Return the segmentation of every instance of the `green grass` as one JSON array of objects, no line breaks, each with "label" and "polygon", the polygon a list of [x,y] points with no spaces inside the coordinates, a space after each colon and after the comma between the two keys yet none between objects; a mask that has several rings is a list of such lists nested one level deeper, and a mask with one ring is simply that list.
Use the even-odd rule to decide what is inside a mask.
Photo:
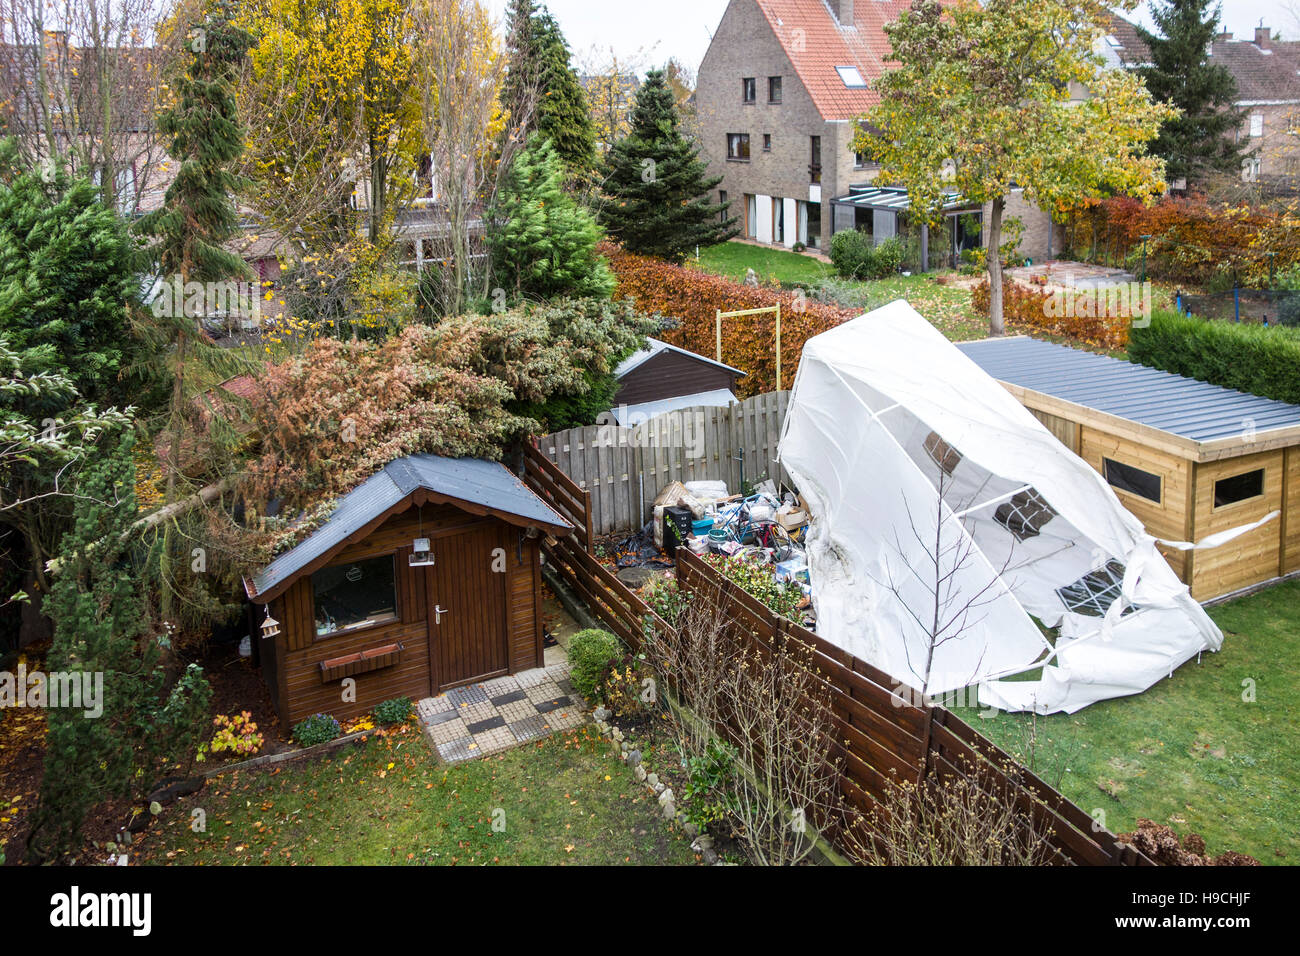
[{"label": "green grass", "polygon": [[835,279],[832,266],[807,255],[733,241],[701,249],[699,262],[688,257],[687,266],[738,281],[743,281],[748,268],[753,268],[761,283],[786,285],[826,282],[841,306],[867,312],[899,299],[907,301],[951,340],[960,341],[987,337],[988,321],[972,309],[970,289],[939,284],[933,274],[898,276],[876,281],[849,281]]},{"label": "green grass", "polygon": [[[1025,714],[1000,714],[985,720],[968,708],[957,712],[980,732],[1016,756],[1088,812],[1104,811],[1106,825],[1115,833],[1132,829],[1139,817],[1172,826],[1178,833],[1200,832],[1213,855],[1230,849],[1249,854],[1266,864],[1300,864],[1300,765],[1295,722],[1300,709],[1300,582],[1290,582],[1209,610],[1226,637],[1222,651],[1191,661],[1143,694],[1100,702],[1072,715],[1037,717],[1037,746],[1032,746],[1035,719]],[[1254,681],[1255,701],[1245,701],[1246,681]]]},{"label": "green grass", "polygon": [[[364,743],[316,760],[213,778],[204,790],[169,807],[137,846],[138,862],[174,864],[517,864],[528,865],[603,864],[692,864],[695,859],[682,830],[661,820],[656,802],[590,727],[555,736],[496,756],[448,767],[437,763],[419,732],[410,724],[397,733],[372,736]],[[200,808],[206,813],[206,833],[191,833],[192,812]],[[494,818],[505,823],[500,833],[493,829]]]}]

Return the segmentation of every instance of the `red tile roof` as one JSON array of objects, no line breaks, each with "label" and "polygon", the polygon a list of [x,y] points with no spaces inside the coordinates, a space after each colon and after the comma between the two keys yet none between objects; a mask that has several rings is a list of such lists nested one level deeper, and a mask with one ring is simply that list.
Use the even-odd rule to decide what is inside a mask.
[{"label": "red tile roof", "polygon": [[[889,68],[886,63],[892,48],[883,28],[911,6],[911,0],[858,0],[854,5],[854,25],[850,27],[838,24],[824,0],[756,0],[783,47],[801,81],[824,119],[854,119],[880,101],[873,82]],[[836,70],[836,66],[855,66],[869,85],[864,88],[847,88]]]}]

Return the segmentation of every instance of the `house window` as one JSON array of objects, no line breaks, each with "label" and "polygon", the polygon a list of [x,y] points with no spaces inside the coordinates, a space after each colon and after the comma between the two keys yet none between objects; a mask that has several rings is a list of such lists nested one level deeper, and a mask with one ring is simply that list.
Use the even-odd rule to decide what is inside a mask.
[{"label": "house window", "polygon": [[1106,479],[1114,488],[1146,499],[1159,504],[1162,500],[1162,480],[1160,476],[1132,466],[1118,462],[1108,458],[1103,458],[1103,468]]},{"label": "house window", "polygon": [[[1117,561],[1110,561],[1103,567],[1089,573],[1070,585],[1056,590],[1068,611],[1094,617],[1104,617],[1114,601],[1121,596],[1125,567]],[[1125,614],[1130,613],[1134,608],[1125,608]]]},{"label": "house window", "polygon": [[995,520],[1006,528],[1020,541],[1039,535],[1043,527],[1058,514],[1035,490],[1031,488],[1016,494],[1007,502],[998,507],[994,516]]},{"label": "house window", "polygon": [[1258,113],[1250,115],[1250,137],[1257,138],[1264,136],[1264,119],[1263,115]]},{"label": "house window", "polygon": [[746,104],[751,104],[756,102],[756,78],[742,78],[742,101]]},{"label": "house window", "polygon": [[768,79],[768,102],[771,104],[777,104],[781,103],[782,97],[782,76],[770,76]]},{"label": "house window", "polygon": [[763,134],[763,152],[771,152],[772,138],[771,134]]},{"label": "house window", "polygon": [[729,207],[728,192],[725,190],[719,190],[719,203],[722,208],[719,211],[720,221],[725,223],[728,217],[728,205]]},{"label": "house window", "polygon": [[1218,508],[1260,497],[1264,494],[1264,482],[1265,474],[1263,469],[1257,470],[1218,480],[1214,484],[1214,507]]},{"label": "house window", "polygon": [[836,71],[846,88],[867,88],[867,83],[856,66],[848,66],[835,66]]},{"label": "house window", "polygon": [[727,159],[735,161],[748,161],[750,157],[750,149],[749,134],[729,133],[727,137]]},{"label": "house window", "polygon": [[854,152],[854,169],[864,169],[870,166],[871,162],[867,154],[863,152]]},{"label": "house window", "polygon": [[810,163],[809,170],[811,183],[816,184],[821,182],[822,167],[821,140],[821,136],[812,136],[810,139]]},{"label": "house window", "polygon": [[316,634],[322,638],[349,629],[397,621],[395,562],[392,554],[326,568],[311,576],[314,600]]},{"label": "house window", "polygon": [[930,432],[924,443],[925,450],[936,464],[940,466],[947,475],[951,476],[963,457],[958,451],[947,443],[935,432]]}]

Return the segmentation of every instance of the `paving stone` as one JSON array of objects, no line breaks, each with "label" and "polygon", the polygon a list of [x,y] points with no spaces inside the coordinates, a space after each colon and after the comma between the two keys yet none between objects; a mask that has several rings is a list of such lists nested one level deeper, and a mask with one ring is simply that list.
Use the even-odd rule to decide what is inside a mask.
[{"label": "paving stone", "polygon": [[514,676],[508,675],[483,682],[481,686],[489,698],[516,691],[521,689],[517,680]]},{"label": "paving stone", "polygon": [[450,690],[446,695],[456,707],[461,707],[469,704],[487,702],[489,699],[481,684],[472,684]]},{"label": "paving stone", "polygon": [[468,723],[476,722],[497,714],[497,708],[489,701],[484,701],[463,706],[459,710],[460,716]]},{"label": "paving stone", "polygon": [[504,727],[506,723],[505,719],[499,714],[474,723],[467,724],[467,729],[470,734],[476,736],[483,734],[494,729]]},{"label": "paving stone", "polygon": [[531,670],[522,672],[514,676],[520,687],[526,690],[537,686],[550,680],[544,668],[538,668]]},{"label": "paving stone", "polygon": [[458,716],[453,720],[428,727],[428,733],[435,743],[439,745],[461,738],[469,737],[465,723]]},{"label": "paving stone", "polygon": [[490,701],[495,707],[500,708],[511,703],[527,699],[527,694],[523,689],[518,689],[511,692],[492,697]]},{"label": "paving stone", "polygon": [[454,706],[450,700],[444,694],[439,696],[420,700],[417,704],[417,712],[422,716],[426,714],[430,715],[452,711],[454,710]]},{"label": "paving stone", "polygon": [[553,682],[547,681],[543,683],[526,689],[526,694],[528,698],[534,702],[553,700],[564,695],[558,685]]},{"label": "paving stone", "polygon": [[466,737],[438,745],[438,755],[444,761],[450,763],[462,762],[482,755],[479,747],[472,738]]},{"label": "paving stone", "polygon": [[516,702],[507,704],[499,709],[499,713],[510,723],[525,719],[529,717],[536,716],[538,712],[534,703],[526,699]]},{"label": "paving stone", "polygon": [[523,742],[548,735],[552,730],[544,717],[538,714],[534,715],[510,724],[509,728],[518,742]]},{"label": "paving stone", "polygon": [[548,700],[535,702],[536,709],[539,713],[546,714],[558,709],[569,707],[572,705],[571,699],[564,695],[560,695]]},{"label": "paving stone", "polygon": [[421,714],[420,719],[426,727],[434,726],[452,720],[458,719],[460,715],[456,711],[448,710],[439,713],[427,714]]}]

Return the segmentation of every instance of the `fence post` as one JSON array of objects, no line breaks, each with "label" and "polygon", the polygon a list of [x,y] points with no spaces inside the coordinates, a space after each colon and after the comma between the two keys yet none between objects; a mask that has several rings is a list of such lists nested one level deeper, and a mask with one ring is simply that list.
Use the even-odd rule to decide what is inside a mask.
[{"label": "fence post", "polygon": [[1240,323],[1241,319],[1240,312],[1240,302],[1239,289],[1235,283],[1234,285],[1233,293],[1234,297],[1234,322]]}]

